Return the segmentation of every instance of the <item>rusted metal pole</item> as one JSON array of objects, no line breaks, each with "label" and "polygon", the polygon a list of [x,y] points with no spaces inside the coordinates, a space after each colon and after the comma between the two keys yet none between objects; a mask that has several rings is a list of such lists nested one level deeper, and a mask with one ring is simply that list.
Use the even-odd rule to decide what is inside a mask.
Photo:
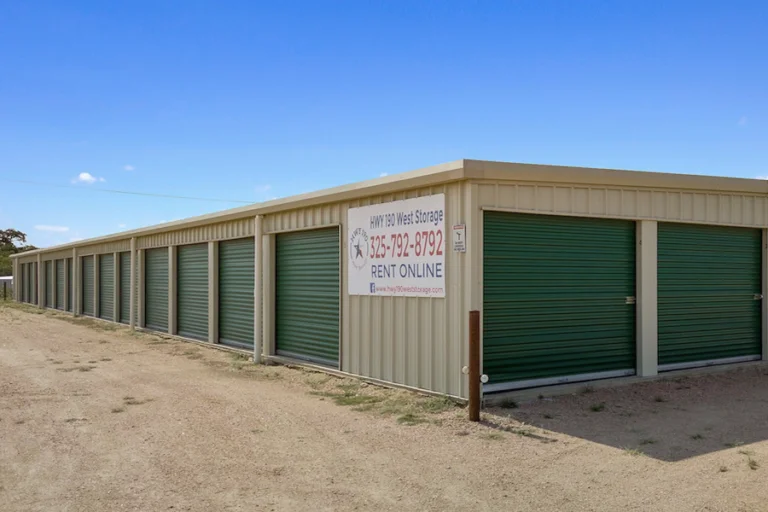
[{"label": "rusted metal pole", "polygon": [[469,316],[469,369],[468,373],[469,381],[469,420],[475,422],[480,421],[480,402],[481,398],[480,363],[480,311],[470,311]]}]

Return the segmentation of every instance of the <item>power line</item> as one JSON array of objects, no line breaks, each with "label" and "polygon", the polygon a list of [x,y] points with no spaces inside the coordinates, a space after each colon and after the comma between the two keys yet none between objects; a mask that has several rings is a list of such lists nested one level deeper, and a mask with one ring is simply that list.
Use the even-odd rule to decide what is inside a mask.
[{"label": "power line", "polygon": [[192,200],[200,201],[233,203],[250,204],[254,204],[256,201],[228,200],[229,199],[208,198],[151,193],[99,188],[84,188],[51,183],[46,183],[31,181],[0,178],[0,181],[23,184],[40,186],[57,188],[61,188],[84,191],[92,191],[106,193],[164,198]]}]

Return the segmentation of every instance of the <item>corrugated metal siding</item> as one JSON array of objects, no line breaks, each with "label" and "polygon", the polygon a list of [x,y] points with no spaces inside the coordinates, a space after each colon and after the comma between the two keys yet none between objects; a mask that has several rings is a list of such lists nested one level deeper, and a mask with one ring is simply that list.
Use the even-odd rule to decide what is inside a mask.
[{"label": "corrugated metal siding", "polygon": [[114,258],[113,254],[103,254],[99,256],[99,318],[114,321],[114,287],[115,283],[114,266]]},{"label": "corrugated metal siding", "polygon": [[94,278],[94,256],[86,256],[82,258],[81,284],[82,294],[82,314],[88,316],[93,316],[95,315]]},{"label": "corrugated metal siding", "polygon": [[54,308],[55,290],[54,284],[55,280],[54,270],[52,261],[46,261],[44,264],[45,273],[44,280],[45,291],[44,304],[46,308]]},{"label": "corrugated metal siding", "polygon": [[75,298],[75,293],[76,285],[73,280],[72,263],[72,258],[66,259],[67,271],[67,277],[69,285],[69,300],[67,306],[67,311],[72,312],[74,308]]},{"label": "corrugated metal siding", "polygon": [[660,365],[704,361],[761,354],[761,301],[754,298],[761,293],[761,256],[762,230],[667,223],[658,223],[658,352]]},{"label": "corrugated metal siding", "polygon": [[219,248],[219,342],[223,344],[246,348],[253,347],[254,335],[254,271],[255,251],[254,237],[243,239],[221,242]]},{"label": "corrugated metal siding", "polygon": [[64,260],[60,259],[55,261],[56,283],[56,293],[55,308],[60,310],[64,310],[65,288],[65,269]]},{"label": "corrugated metal siding", "polygon": [[119,321],[126,324],[130,323],[130,252],[121,252],[119,256],[120,276],[120,288],[119,292],[120,298],[120,303],[119,312],[120,316]]},{"label": "corrugated metal siding", "polygon": [[[468,255],[447,250],[445,258],[446,270],[446,299],[432,298],[349,296],[347,292],[346,272],[342,263],[342,332],[341,369],[346,372],[431,391],[466,397],[466,380],[460,370],[468,363],[466,346],[469,304],[468,297],[463,292],[465,280],[469,277],[465,272],[464,261]],[[269,233],[314,227],[324,227],[346,223],[348,208],[436,194],[445,193],[446,214],[445,227],[448,231],[452,225],[466,222],[470,212],[461,182],[376,196],[351,202],[338,203],[266,215],[263,224],[264,233]],[[343,225],[341,253],[348,254],[348,232]]]},{"label": "corrugated metal siding", "polygon": [[702,223],[752,227],[768,225],[768,197],[755,195],[712,192],[708,193],[677,190],[584,186],[554,185],[548,184],[483,181],[477,182],[479,207],[503,208],[512,211],[569,215]]},{"label": "corrugated metal siding", "polygon": [[251,217],[227,222],[162,233],[137,238],[137,248],[142,249],[175,245],[182,245],[242,238],[254,235],[254,219]]},{"label": "corrugated metal siding", "polygon": [[484,216],[484,241],[483,372],[489,376],[491,384],[497,383],[634,369],[636,357],[635,330],[635,306],[627,303],[626,297],[635,296],[635,224],[629,221],[486,212]]},{"label": "corrugated metal siding", "polygon": [[55,250],[50,252],[42,253],[41,257],[44,261],[62,259],[67,257],[71,257],[72,253],[72,248],[68,249]]},{"label": "corrugated metal siding", "polygon": [[306,359],[338,367],[340,311],[339,307],[340,277],[339,230],[335,228],[317,230],[301,231],[277,235],[276,242],[275,270],[276,290],[275,299],[276,325],[275,330],[277,354]]},{"label": "corrugated metal siding", "polygon": [[168,248],[146,250],[145,300],[145,324],[148,329],[168,332],[168,304],[169,253]]},{"label": "corrugated metal siding", "polygon": [[130,250],[130,239],[116,241],[107,243],[90,245],[77,248],[77,255],[83,255],[100,254],[126,251]]},{"label": "corrugated metal siding", "polygon": [[209,302],[208,271],[208,244],[178,246],[178,268],[177,295],[178,335],[204,340],[208,340],[208,322],[209,318],[208,309]]}]

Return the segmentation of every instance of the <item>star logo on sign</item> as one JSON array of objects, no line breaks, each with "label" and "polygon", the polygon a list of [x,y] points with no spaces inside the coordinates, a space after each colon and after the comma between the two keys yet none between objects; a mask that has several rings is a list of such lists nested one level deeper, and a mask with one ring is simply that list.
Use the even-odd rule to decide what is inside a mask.
[{"label": "star logo on sign", "polygon": [[363,255],[361,247],[359,240],[354,246],[356,251],[356,254],[355,259],[364,257],[363,256]]}]

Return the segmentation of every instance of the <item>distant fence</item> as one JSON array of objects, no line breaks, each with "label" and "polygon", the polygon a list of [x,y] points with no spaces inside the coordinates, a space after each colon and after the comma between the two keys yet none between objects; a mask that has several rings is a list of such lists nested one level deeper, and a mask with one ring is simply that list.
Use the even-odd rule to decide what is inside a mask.
[{"label": "distant fence", "polygon": [[13,281],[0,281],[0,300],[6,301],[8,300],[12,300],[13,296]]}]

